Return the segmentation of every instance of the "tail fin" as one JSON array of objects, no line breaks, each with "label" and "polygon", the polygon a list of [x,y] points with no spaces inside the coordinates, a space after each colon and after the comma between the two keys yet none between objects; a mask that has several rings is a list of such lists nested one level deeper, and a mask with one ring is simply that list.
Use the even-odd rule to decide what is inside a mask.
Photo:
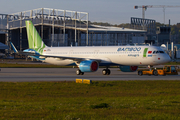
[{"label": "tail fin", "polygon": [[13,49],[14,53],[18,53],[18,52],[16,48],[12,42],[10,42],[11,45]]},{"label": "tail fin", "polygon": [[[47,47],[46,46],[39,35],[36,29],[31,21],[26,21],[26,27],[28,38],[29,49],[33,49],[41,53],[43,49],[43,48]],[[39,51],[40,49],[41,47],[41,51]]]}]

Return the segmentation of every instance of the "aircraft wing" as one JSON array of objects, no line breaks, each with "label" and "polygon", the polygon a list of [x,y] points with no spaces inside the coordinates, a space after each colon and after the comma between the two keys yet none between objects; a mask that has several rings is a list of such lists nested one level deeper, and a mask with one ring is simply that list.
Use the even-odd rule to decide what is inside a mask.
[{"label": "aircraft wing", "polygon": [[86,60],[93,60],[98,62],[99,64],[102,60],[101,59],[87,58],[71,57],[65,56],[59,56],[45,55],[31,54],[33,53],[29,54],[28,56],[38,56],[46,58],[50,57],[54,58],[58,58],[62,60],[69,59],[74,61],[79,62]]}]

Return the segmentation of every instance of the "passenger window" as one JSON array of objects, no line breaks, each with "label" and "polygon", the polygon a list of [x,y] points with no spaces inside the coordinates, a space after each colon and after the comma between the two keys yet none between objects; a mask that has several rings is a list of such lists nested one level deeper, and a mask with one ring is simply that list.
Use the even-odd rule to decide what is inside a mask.
[{"label": "passenger window", "polygon": [[157,51],[153,51],[153,54],[157,53],[155,52]]},{"label": "passenger window", "polygon": [[156,53],[159,53],[159,51],[156,51]]}]

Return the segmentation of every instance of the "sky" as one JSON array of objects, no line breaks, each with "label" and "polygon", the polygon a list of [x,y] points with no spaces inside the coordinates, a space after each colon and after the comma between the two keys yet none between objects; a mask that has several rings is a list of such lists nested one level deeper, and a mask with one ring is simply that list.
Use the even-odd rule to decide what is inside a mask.
[{"label": "sky", "polygon": [[[163,5],[180,6],[180,0],[1,0],[0,3],[0,13],[3,14],[9,14],[30,10],[40,8],[51,8],[56,9],[67,10],[83,12],[88,12],[89,14],[89,20],[93,22],[107,22],[113,24],[131,23],[130,22],[130,18],[133,17],[142,18],[142,10],[141,8],[137,9],[133,9],[135,5],[139,6],[146,5]],[[180,23],[180,7],[172,8],[166,8],[165,11],[165,24],[168,24],[170,18],[172,26],[174,24]],[[164,21],[164,17],[163,8],[148,8],[145,13],[145,18],[148,19],[153,19],[157,21],[155,22],[159,22],[163,23]]]}]

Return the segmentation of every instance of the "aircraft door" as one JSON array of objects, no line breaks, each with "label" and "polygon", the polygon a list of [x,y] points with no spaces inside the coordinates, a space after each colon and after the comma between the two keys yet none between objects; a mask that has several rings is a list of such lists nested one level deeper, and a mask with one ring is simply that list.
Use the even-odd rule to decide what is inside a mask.
[{"label": "aircraft door", "polygon": [[70,50],[69,53],[69,57],[73,57],[73,50]]},{"label": "aircraft door", "polygon": [[99,50],[94,50],[94,57],[98,57],[99,55]]}]

